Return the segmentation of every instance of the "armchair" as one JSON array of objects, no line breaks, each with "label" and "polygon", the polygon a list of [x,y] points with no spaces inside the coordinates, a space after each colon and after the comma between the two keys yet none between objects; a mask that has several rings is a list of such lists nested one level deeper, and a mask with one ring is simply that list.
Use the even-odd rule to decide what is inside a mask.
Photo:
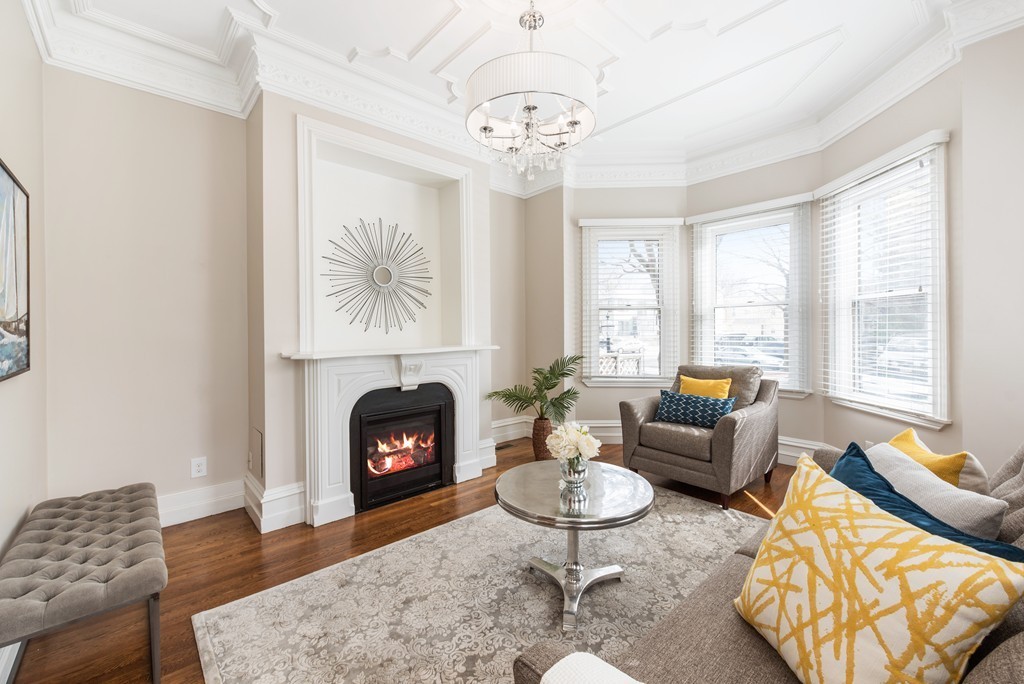
[{"label": "armchair", "polygon": [[722,508],[728,509],[731,495],[762,476],[769,482],[778,460],[778,381],[761,378],[761,369],[750,366],[684,366],[679,367],[672,391],[679,391],[679,374],[704,379],[728,377],[733,379],[729,396],[738,398],[733,412],[720,419],[714,429],[654,421],[660,397],[652,397],[620,402],[623,442],[623,458],[625,466],[634,471],[642,470],[720,493]]}]

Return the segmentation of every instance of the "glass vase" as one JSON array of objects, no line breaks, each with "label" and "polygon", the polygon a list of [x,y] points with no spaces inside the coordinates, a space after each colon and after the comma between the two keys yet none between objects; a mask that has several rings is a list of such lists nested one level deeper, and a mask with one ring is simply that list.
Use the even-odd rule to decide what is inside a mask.
[{"label": "glass vase", "polygon": [[588,461],[579,456],[560,461],[561,477],[565,485],[565,490],[575,493],[579,492],[582,493],[587,474],[588,466]]}]

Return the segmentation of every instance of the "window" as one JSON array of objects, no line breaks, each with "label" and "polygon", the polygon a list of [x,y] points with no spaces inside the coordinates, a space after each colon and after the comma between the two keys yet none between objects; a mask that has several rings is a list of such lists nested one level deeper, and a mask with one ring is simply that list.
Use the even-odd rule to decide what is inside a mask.
[{"label": "window", "polygon": [[946,422],[945,250],[943,146],[934,144],[822,197],[822,290],[824,307],[824,334],[823,392],[840,401],[940,422]]},{"label": "window", "polygon": [[809,204],[802,203],[731,218],[697,223],[694,228],[693,358],[695,363],[713,365],[758,365],[767,377],[779,380],[782,390],[807,391],[809,384],[806,368],[806,322],[808,317],[806,248]]},{"label": "window", "polygon": [[624,222],[594,221],[601,224],[616,223],[621,225],[590,225],[583,221],[583,314],[584,382],[590,385],[613,384],[664,384],[666,379],[672,377],[679,362],[678,339],[679,332],[677,263],[678,257],[677,226],[630,225]]}]

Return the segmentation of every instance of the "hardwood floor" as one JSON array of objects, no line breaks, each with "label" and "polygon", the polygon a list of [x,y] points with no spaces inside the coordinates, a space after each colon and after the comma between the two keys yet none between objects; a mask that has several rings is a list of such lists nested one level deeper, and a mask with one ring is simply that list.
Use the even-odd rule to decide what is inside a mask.
[{"label": "hardwood floor", "polygon": [[[260,536],[243,509],[171,527],[163,531],[170,581],[161,598],[162,668],[164,682],[203,682],[190,616],[299,577],[494,505],[493,485],[498,476],[507,469],[532,460],[530,440],[522,439],[499,446],[497,467],[486,470],[483,477],[435,491],[316,528],[298,525]],[[146,604],[140,604],[30,642],[16,684],[51,682],[137,682],[149,680]],[[732,497],[731,508],[769,518],[781,503],[794,468],[779,465],[770,485],[759,480]],[[716,503],[719,495],[651,475],[651,483]],[[605,445],[600,460],[621,465],[621,445]]]}]

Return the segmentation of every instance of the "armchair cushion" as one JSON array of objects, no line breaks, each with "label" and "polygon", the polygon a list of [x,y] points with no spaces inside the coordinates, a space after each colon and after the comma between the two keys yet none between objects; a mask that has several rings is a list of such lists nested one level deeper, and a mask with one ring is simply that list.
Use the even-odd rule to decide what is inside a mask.
[{"label": "armchair cushion", "polygon": [[640,445],[674,454],[682,455],[707,462],[711,461],[712,430],[696,426],[662,422],[644,423],[640,428]]},{"label": "armchair cushion", "polygon": [[662,390],[660,401],[655,421],[693,425],[706,428],[714,428],[720,418],[731,412],[736,398],[718,399],[702,396],[683,394]]},{"label": "armchair cushion", "polygon": [[756,366],[722,366],[682,365],[678,367],[672,392],[680,392],[680,381],[679,376],[684,375],[691,378],[702,379],[712,379],[731,378],[728,396],[737,398],[732,410],[739,410],[752,404],[756,399],[761,384],[762,370]]}]

